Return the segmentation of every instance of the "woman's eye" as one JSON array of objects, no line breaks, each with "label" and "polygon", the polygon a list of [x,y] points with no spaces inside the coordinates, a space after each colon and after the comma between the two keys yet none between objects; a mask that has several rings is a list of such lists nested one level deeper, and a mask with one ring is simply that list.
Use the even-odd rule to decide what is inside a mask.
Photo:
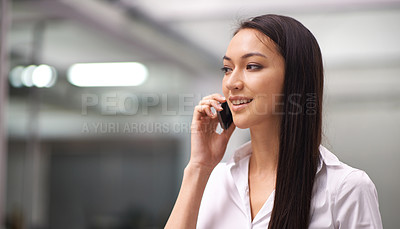
[{"label": "woman's eye", "polygon": [[262,69],[262,66],[257,64],[248,64],[246,67],[247,70],[257,70]]},{"label": "woman's eye", "polygon": [[228,67],[222,67],[221,70],[224,74],[226,74],[232,71],[232,69]]}]

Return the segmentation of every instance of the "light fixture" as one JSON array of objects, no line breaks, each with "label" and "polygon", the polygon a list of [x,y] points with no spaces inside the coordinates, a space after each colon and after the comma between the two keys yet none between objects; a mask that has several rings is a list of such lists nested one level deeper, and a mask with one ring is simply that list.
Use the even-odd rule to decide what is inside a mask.
[{"label": "light fixture", "polygon": [[38,66],[36,65],[30,65],[26,67],[22,66],[17,66],[12,69],[9,74],[9,78],[10,84],[14,87],[18,88],[23,86],[28,87],[33,87],[33,86],[41,88],[42,87],[47,87],[47,88],[51,87],[56,83],[57,73],[55,68],[48,65],[43,64]]},{"label": "light fixture", "polygon": [[33,72],[36,68],[38,66],[34,65],[29,65],[31,66],[27,66],[22,72],[21,77],[22,84],[27,87],[31,87],[33,86],[32,77]]},{"label": "light fixture", "polygon": [[22,66],[16,66],[10,71],[9,78],[10,83],[13,87],[18,88],[22,87],[23,86],[22,79],[22,74],[25,68]]},{"label": "light fixture", "polygon": [[56,73],[54,68],[50,66],[46,65],[42,64],[44,65],[40,65],[35,68],[32,73],[32,81],[33,85],[40,88],[41,87],[49,87],[53,86],[56,80]]},{"label": "light fixture", "polygon": [[67,76],[69,82],[74,85],[80,87],[115,87],[132,86],[136,86],[140,85],[144,83],[148,75],[148,71],[146,67],[142,64],[137,62],[117,62],[113,63],[78,63],[71,66],[68,71]]}]

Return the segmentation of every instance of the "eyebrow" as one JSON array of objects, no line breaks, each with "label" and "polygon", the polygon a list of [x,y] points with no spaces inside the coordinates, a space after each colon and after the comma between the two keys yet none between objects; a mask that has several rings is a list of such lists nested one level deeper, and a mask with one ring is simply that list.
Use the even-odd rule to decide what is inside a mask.
[{"label": "eyebrow", "polygon": [[[248,58],[254,56],[260,56],[266,58],[267,58],[266,56],[258,52],[252,52],[250,53],[244,54],[241,58],[243,59]],[[231,58],[224,55],[223,58],[224,59],[229,61],[233,60]]]}]

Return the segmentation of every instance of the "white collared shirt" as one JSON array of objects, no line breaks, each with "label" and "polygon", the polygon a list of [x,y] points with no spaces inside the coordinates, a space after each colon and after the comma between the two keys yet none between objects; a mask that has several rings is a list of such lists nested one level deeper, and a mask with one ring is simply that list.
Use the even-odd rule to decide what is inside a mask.
[{"label": "white collared shirt", "polygon": [[[361,228],[381,229],[382,225],[376,189],[372,181],[364,171],[353,168],[339,161],[337,157],[321,145],[320,150],[320,160],[314,185],[310,211],[311,218],[309,228],[321,229],[326,228],[346,229]],[[251,214],[248,180],[248,168],[251,151],[251,141],[238,148],[231,160],[226,163],[220,163],[212,172],[204,192],[198,217],[197,229],[267,229],[269,223],[274,202],[275,191],[273,191],[252,221]]]}]

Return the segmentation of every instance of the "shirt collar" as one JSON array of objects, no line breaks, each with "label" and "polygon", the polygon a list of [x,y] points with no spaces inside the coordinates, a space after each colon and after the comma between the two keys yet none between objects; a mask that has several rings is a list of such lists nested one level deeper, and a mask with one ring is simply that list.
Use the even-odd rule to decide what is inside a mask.
[{"label": "shirt collar", "polygon": [[236,164],[241,160],[252,153],[251,142],[252,141],[249,141],[247,142],[239,147],[240,148],[236,149],[233,155],[228,162],[228,164]]},{"label": "shirt collar", "polygon": [[[230,168],[230,172],[243,204],[243,210],[248,216],[251,222],[251,214],[249,198],[248,194],[249,190],[248,185],[248,171],[249,159],[252,151],[251,144],[251,140],[238,148],[227,164]],[[321,145],[319,147],[320,154],[319,155],[319,163],[317,169],[317,174],[320,172],[324,164],[328,166],[333,166],[340,165],[338,158],[327,149]],[[275,194],[275,189],[271,194],[267,201],[260,210],[260,211],[253,220],[252,223],[256,223],[265,217],[269,217],[272,211],[274,198]]]},{"label": "shirt collar", "polygon": [[[326,148],[320,144],[319,149],[320,152],[319,157],[319,161],[317,169],[317,174],[319,173],[322,168],[324,164],[328,166],[336,166],[340,165],[340,162],[338,158]],[[251,145],[251,141],[248,141],[237,149],[231,158],[228,162],[228,164],[234,165],[239,163],[239,161],[240,161],[250,155],[251,155],[252,151]]]},{"label": "shirt collar", "polygon": [[320,157],[319,164],[317,170],[317,175],[322,168],[323,164],[327,165],[328,166],[339,166],[341,163],[337,157],[326,148],[324,146],[320,145],[319,148],[320,153]]},{"label": "shirt collar", "polygon": [[[244,204],[248,201],[247,194],[248,190],[249,192],[248,183],[248,174],[249,160],[251,153],[252,149],[251,148],[251,142],[249,141],[238,148],[235,152],[231,158],[226,164],[230,167],[230,171],[235,185]],[[245,213],[247,213],[247,209],[243,209]]]}]

